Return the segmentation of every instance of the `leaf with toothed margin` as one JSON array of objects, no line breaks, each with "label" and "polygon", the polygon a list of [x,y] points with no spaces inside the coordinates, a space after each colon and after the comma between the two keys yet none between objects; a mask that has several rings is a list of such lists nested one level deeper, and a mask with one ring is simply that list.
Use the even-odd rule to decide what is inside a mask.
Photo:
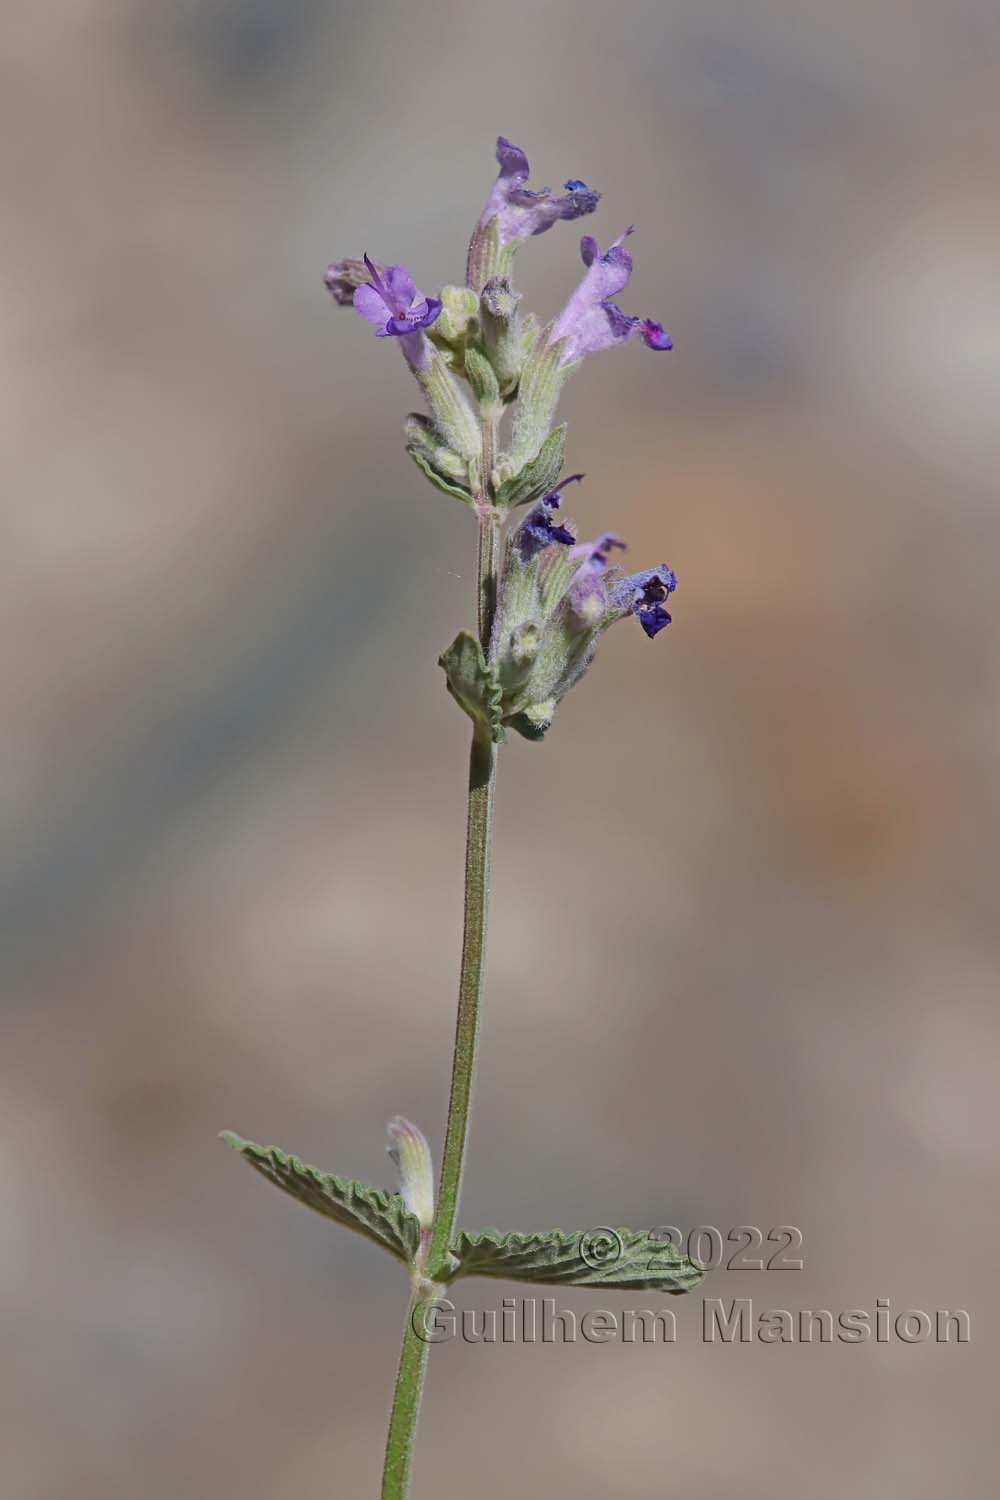
[{"label": "leaf with toothed margin", "polygon": [[500,1233],[494,1230],[460,1233],[451,1250],[458,1263],[450,1273],[452,1279],[471,1275],[548,1284],[657,1291],[677,1296],[695,1288],[703,1279],[705,1271],[679,1252],[669,1241],[658,1238],[651,1232],[604,1228],[588,1232]]},{"label": "leaf with toothed margin", "polygon": [[462,631],[438,660],[445,673],[449,692],[465,713],[489,732],[491,738],[498,743],[506,739],[502,724],[502,694],[496,668],[493,664],[487,663],[481,643],[471,632]]},{"label": "leaf with toothed margin", "polygon": [[549,435],[536,456],[515,474],[505,479],[499,486],[496,497],[497,507],[504,510],[530,503],[555,490],[562,470],[565,453],[567,424],[562,424]]},{"label": "leaf with toothed margin", "polygon": [[419,1222],[406,1208],[400,1196],[388,1194],[370,1185],[324,1173],[273,1147],[262,1147],[226,1130],[221,1137],[262,1175],[292,1197],[343,1226],[366,1236],[406,1264],[412,1261],[418,1250],[421,1234]]}]

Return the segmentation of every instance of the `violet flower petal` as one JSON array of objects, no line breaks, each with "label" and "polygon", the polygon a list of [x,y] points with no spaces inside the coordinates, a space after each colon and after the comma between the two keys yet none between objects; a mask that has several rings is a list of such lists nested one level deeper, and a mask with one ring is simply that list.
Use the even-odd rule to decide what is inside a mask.
[{"label": "violet flower petal", "polygon": [[394,265],[387,268],[382,278],[387,305],[396,316],[404,316],[417,297],[415,284],[406,266]]},{"label": "violet flower petal", "polygon": [[372,284],[363,284],[355,289],[353,299],[353,306],[367,322],[383,327],[388,317],[388,310],[383,298]]}]

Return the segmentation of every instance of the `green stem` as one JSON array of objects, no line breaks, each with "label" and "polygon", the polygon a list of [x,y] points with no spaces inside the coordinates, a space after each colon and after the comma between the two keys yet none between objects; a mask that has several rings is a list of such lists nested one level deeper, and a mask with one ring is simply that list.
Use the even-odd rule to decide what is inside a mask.
[{"label": "green stem", "polygon": [[[381,1500],[405,1500],[414,1440],[430,1344],[415,1331],[423,1298],[435,1295],[435,1283],[448,1280],[450,1249],[456,1224],[462,1182],[479,1033],[479,1011],[483,987],[492,846],[493,809],[497,759],[497,746],[477,728],[473,733],[469,768],[463,940],[456,1028],[446,1134],[435,1218],[425,1269],[411,1299],[403,1339],[385,1457]],[[479,529],[477,598],[480,639],[487,648],[496,604],[500,540],[498,514],[493,508],[488,479],[478,503]],[[484,471],[489,477],[496,438],[495,422],[483,422]]]},{"label": "green stem", "polygon": [[450,1249],[457,1219],[469,1122],[471,1093],[476,1060],[487,929],[493,807],[497,754],[495,745],[486,737],[474,732],[470,757],[465,890],[465,918],[460,985],[447,1127],[436,1214],[428,1260],[428,1276],[433,1280],[448,1277]]},{"label": "green stem", "polygon": [[382,1500],[400,1500],[407,1495],[414,1437],[418,1417],[430,1345],[426,1338],[421,1338],[415,1330],[421,1310],[421,1299],[415,1291],[409,1305],[401,1350],[384,1462]]}]

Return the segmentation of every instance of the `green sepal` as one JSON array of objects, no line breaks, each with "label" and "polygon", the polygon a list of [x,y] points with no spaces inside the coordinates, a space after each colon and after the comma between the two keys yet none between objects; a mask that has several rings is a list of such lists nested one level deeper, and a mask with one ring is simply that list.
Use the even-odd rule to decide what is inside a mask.
[{"label": "green sepal", "polygon": [[478,421],[467,398],[439,348],[435,349],[426,368],[416,369],[414,373],[427,398],[437,426],[449,448],[467,461],[479,456],[481,452],[481,441]]},{"label": "green sepal", "polygon": [[470,347],[465,350],[465,372],[481,409],[485,414],[499,416],[503,406],[496,374],[488,359],[476,349]]},{"label": "green sepal", "polygon": [[441,476],[431,465],[425,455],[408,447],[407,452],[429,481],[439,490],[471,505],[473,501],[470,491],[455,484]]},{"label": "green sepal", "polygon": [[436,488],[471,505],[473,498],[468,482],[469,465],[467,461],[448,447],[442,435],[431,418],[421,413],[411,413],[407,418],[405,426],[406,450],[420,469]]},{"label": "green sepal", "polygon": [[298,1201],[338,1223],[365,1236],[408,1265],[412,1263],[420,1246],[421,1230],[417,1218],[407,1210],[400,1196],[388,1194],[367,1184],[324,1173],[273,1147],[262,1147],[226,1130],[221,1137],[259,1173]]},{"label": "green sepal", "polygon": [[515,474],[503,481],[497,490],[496,501],[498,508],[509,509],[530,503],[554,490],[561,474],[565,455],[567,424],[562,424],[549,435],[535,458],[527,463]]},{"label": "green sepal", "polygon": [[551,701],[543,705],[536,706],[531,709],[511,715],[505,721],[506,725],[531,742],[541,742],[551,725],[555,709],[555,703]]},{"label": "green sepal", "polygon": [[489,280],[497,277],[508,276],[512,267],[517,241],[511,241],[504,245],[501,240],[498,215],[494,215],[486,225],[477,226],[470,245],[467,268],[467,283],[478,295]]},{"label": "green sepal", "polygon": [[480,302],[480,324],[483,347],[496,374],[501,392],[504,397],[512,396],[518,385],[525,355],[534,344],[526,345],[523,332],[525,321],[519,313],[520,294],[513,290],[507,278],[493,278],[484,286]]},{"label": "green sepal", "polygon": [[576,363],[561,366],[560,359],[566,341],[560,339],[553,344],[546,343],[551,330],[547,327],[538,337],[534,348],[526,360],[522,371],[514,410],[510,450],[503,460],[509,467],[504,479],[517,472],[537,456],[549,434],[561,390],[567,376],[577,368]]},{"label": "green sepal", "polygon": [[501,690],[495,666],[487,663],[481,642],[471,632],[461,631],[450,646],[439,658],[439,664],[445,672],[448,690],[464,712],[488,732],[492,741],[501,742],[506,738],[501,722]]},{"label": "green sepal", "polygon": [[451,1250],[458,1264],[449,1271],[450,1280],[472,1275],[538,1283],[634,1290],[653,1290],[677,1296],[691,1290],[703,1280],[704,1270],[679,1252],[670,1242],[654,1237],[652,1232],[604,1229],[592,1232],[565,1233],[559,1230],[534,1234],[509,1233],[503,1236],[497,1231],[461,1232]]}]

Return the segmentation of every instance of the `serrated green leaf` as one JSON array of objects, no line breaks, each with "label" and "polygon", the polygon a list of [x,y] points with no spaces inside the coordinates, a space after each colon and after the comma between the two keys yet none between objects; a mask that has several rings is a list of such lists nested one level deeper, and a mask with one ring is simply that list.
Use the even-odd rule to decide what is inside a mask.
[{"label": "serrated green leaf", "polygon": [[470,632],[462,631],[439,659],[439,664],[445,671],[448,689],[464,712],[490,732],[491,738],[498,741],[504,738],[502,726],[501,690],[495,666],[487,663],[480,640]]},{"label": "serrated green leaf", "polygon": [[450,1275],[455,1279],[473,1275],[548,1284],[659,1291],[678,1296],[700,1284],[705,1272],[667,1242],[646,1231],[601,1229],[596,1231],[568,1233],[557,1231],[534,1234],[509,1233],[501,1236],[498,1231],[462,1232],[451,1249],[459,1264]]},{"label": "serrated green leaf", "polygon": [[534,459],[526,464],[516,473],[502,481],[497,493],[496,503],[499,508],[507,509],[530,503],[554,490],[562,471],[565,453],[567,424],[562,424],[549,435]]},{"label": "serrated green leaf", "polygon": [[221,1137],[257,1171],[296,1200],[342,1225],[364,1235],[408,1265],[419,1248],[421,1232],[417,1218],[408,1212],[400,1196],[388,1194],[367,1184],[324,1173],[273,1147],[262,1147],[226,1130]]}]

